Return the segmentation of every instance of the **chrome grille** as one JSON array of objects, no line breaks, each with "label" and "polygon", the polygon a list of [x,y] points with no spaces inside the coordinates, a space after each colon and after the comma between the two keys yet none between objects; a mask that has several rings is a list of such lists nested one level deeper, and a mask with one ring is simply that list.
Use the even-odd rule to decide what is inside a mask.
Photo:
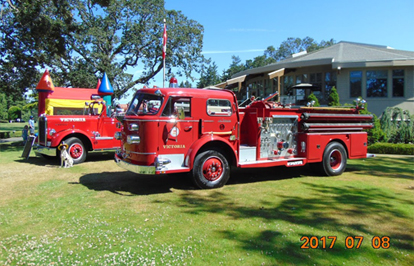
[{"label": "chrome grille", "polygon": [[39,143],[46,145],[47,137],[47,118],[43,116],[41,117],[39,117],[38,124],[38,137]]}]

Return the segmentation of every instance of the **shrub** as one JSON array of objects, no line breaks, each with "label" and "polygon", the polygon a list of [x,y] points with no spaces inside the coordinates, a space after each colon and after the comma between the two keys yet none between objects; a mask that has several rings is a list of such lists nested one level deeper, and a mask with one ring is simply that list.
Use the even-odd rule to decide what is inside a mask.
[{"label": "shrub", "polygon": [[307,101],[310,102],[315,101],[315,104],[312,106],[316,107],[320,106],[318,99],[313,93],[313,92],[308,96]]},{"label": "shrub", "polygon": [[414,142],[414,125],[410,115],[409,111],[396,107],[387,107],[383,113],[381,117],[381,129],[385,132],[386,136],[388,142],[395,143],[407,143]]},{"label": "shrub", "polygon": [[8,111],[8,119],[10,120],[14,120],[21,117],[21,108],[17,106],[11,106]]},{"label": "shrub", "polygon": [[339,99],[339,93],[338,95],[337,91],[335,87],[332,87],[328,98],[328,106],[341,106]]},{"label": "shrub", "polygon": [[414,145],[412,144],[405,144],[401,143],[397,144],[389,143],[376,143],[368,146],[368,152],[370,153],[385,154],[391,154],[410,155],[414,155]]}]

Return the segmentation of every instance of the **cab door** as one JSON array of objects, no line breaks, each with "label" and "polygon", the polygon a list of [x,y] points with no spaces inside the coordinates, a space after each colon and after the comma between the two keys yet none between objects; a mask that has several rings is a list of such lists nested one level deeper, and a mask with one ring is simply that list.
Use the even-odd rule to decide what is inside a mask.
[{"label": "cab door", "polygon": [[203,120],[202,133],[210,133],[221,136],[232,141],[237,135],[238,123],[236,108],[232,102],[228,99],[217,99],[211,98],[207,99],[206,106],[207,117]]},{"label": "cab door", "polygon": [[159,125],[159,138],[160,142],[159,149],[159,154],[168,154],[170,158],[174,158],[171,164],[175,168],[184,167],[184,160],[189,148],[193,143],[197,133],[197,121],[192,116],[192,101],[191,97],[176,97],[172,96],[169,99],[161,115]]}]

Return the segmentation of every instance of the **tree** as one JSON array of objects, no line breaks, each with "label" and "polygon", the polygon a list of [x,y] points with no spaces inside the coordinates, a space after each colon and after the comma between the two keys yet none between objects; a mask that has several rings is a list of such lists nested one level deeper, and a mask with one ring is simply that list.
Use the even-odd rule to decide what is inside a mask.
[{"label": "tree", "polygon": [[[8,71],[14,68],[19,69],[19,74],[32,81],[25,84],[33,84],[33,73],[26,74],[25,70],[30,69],[34,71],[36,67],[51,67],[54,74],[55,83],[62,86],[83,87],[95,87],[98,79],[106,72],[114,88],[114,97],[119,97],[138,84],[146,84],[157,74],[162,70],[162,47],[163,21],[166,17],[168,34],[166,64],[168,72],[173,68],[178,75],[183,75],[191,79],[192,72],[200,72],[204,58],[201,54],[202,46],[203,27],[197,22],[189,19],[179,11],[165,9],[163,0],[134,1],[124,0],[115,1],[111,0],[92,1],[86,0],[47,0],[31,1],[27,0],[17,1],[14,6],[6,4],[11,0],[0,0],[3,4],[8,6],[4,16],[6,22],[3,28],[10,37],[2,36],[8,41],[1,44],[1,56],[3,63],[18,62],[7,67]],[[31,16],[40,22],[35,26],[27,22]],[[135,68],[142,69],[139,75],[127,74]],[[29,60],[30,64],[23,63],[33,56],[34,60]],[[20,55],[25,55],[19,61],[13,58],[19,59]],[[0,75],[9,72],[5,70]]]},{"label": "tree", "polygon": [[35,1],[23,0],[19,1],[5,0],[0,0],[0,3],[2,7],[0,29],[0,91],[4,92],[13,97],[13,100],[23,100],[23,95],[27,88],[33,88],[41,77],[36,68],[43,68],[56,56],[63,56],[66,49],[68,37],[67,33],[76,31],[73,17],[71,12],[72,10],[67,0],[39,0]]},{"label": "tree", "polygon": [[339,99],[339,93],[338,95],[337,91],[335,87],[332,87],[330,91],[330,93],[328,99],[328,106],[341,106]]},{"label": "tree", "polygon": [[14,120],[18,118],[21,118],[21,108],[17,106],[11,106],[8,111],[8,119],[10,120]]},{"label": "tree", "polygon": [[197,84],[197,88],[203,88],[208,86],[212,86],[216,84],[220,83],[220,77],[217,71],[217,66],[214,62],[208,66],[205,71],[202,72],[198,83]]},{"label": "tree", "polygon": [[222,81],[225,81],[229,79],[235,74],[247,69],[246,68],[245,65],[242,63],[240,57],[233,55],[232,58],[232,62],[227,70],[224,70],[222,75],[221,78]]},{"label": "tree", "polygon": [[7,120],[8,118],[8,112],[6,96],[4,93],[0,93],[0,120]]},{"label": "tree", "polygon": [[314,94],[313,92],[308,96],[307,101],[310,102],[314,101],[314,102],[313,106],[316,107],[320,106],[319,100],[318,99]]},{"label": "tree", "polygon": [[414,141],[414,125],[410,115],[409,111],[396,107],[387,107],[384,111],[381,117],[380,124],[381,122],[381,127],[385,134],[388,142],[397,143],[408,143]]}]

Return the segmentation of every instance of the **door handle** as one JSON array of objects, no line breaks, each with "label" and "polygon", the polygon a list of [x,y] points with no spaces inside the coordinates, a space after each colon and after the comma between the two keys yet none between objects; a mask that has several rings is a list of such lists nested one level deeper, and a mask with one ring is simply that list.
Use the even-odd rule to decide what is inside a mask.
[{"label": "door handle", "polygon": [[184,128],[184,131],[188,132],[189,131],[192,129],[192,126],[188,126]]}]

